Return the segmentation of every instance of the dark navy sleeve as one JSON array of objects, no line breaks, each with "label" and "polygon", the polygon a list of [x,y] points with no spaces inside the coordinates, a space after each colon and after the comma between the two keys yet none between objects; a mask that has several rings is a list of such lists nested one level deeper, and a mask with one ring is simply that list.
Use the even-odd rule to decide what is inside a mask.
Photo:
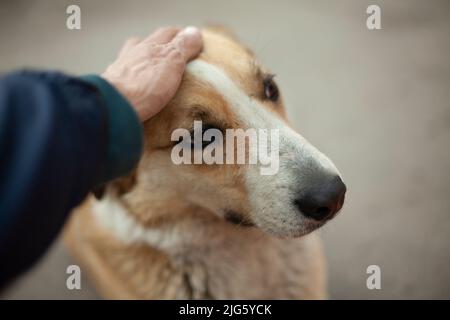
[{"label": "dark navy sleeve", "polygon": [[24,71],[8,75],[0,80],[0,289],[18,274],[28,268],[41,255],[57,235],[72,208],[79,204],[95,185],[125,174],[135,166],[140,156],[142,140],[141,127],[136,115],[126,100],[110,85],[100,77],[92,76],[80,79],[57,73]]}]

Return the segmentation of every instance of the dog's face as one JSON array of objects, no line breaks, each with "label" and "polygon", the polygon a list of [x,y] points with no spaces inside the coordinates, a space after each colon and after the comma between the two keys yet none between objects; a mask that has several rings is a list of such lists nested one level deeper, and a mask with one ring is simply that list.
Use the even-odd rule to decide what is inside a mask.
[{"label": "dog's face", "polygon": [[[145,140],[144,153],[135,174],[132,185],[123,196],[129,208],[144,223],[151,224],[156,222],[183,219],[183,211],[194,212],[195,208],[242,226],[254,226],[274,235],[284,237],[302,236],[321,226],[339,211],[344,201],[345,188],[333,163],[290,127],[286,120],[282,98],[271,73],[257,63],[253,54],[231,36],[221,31],[205,30],[203,34],[204,40],[204,51],[199,58],[189,64],[180,88],[175,97],[165,109],[145,124]],[[273,175],[261,175],[261,164],[174,164],[171,155],[176,142],[171,139],[172,133],[179,128],[192,129],[195,120],[201,120],[204,128],[215,128],[223,132],[227,129],[277,129],[279,137],[279,170]]]}]

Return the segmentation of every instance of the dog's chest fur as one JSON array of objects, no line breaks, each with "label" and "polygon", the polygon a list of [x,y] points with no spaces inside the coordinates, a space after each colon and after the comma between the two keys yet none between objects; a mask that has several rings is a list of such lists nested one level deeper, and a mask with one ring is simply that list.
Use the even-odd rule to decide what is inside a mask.
[{"label": "dog's chest fur", "polygon": [[75,213],[65,235],[72,250],[80,260],[102,295],[109,298],[177,299],[279,299],[288,298],[305,299],[324,298],[325,290],[324,267],[319,238],[314,234],[298,239],[278,239],[267,235],[256,229],[239,227],[220,219],[191,218],[163,229],[148,229],[141,226],[118,205],[106,202],[100,205],[88,202]]}]

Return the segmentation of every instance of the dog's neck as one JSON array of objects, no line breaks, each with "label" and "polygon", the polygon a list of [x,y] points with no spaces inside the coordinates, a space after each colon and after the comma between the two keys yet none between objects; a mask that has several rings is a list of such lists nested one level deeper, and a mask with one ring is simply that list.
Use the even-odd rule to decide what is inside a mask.
[{"label": "dog's neck", "polygon": [[225,245],[228,237],[238,234],[242,237],[242,233],[251,237],[261,237],[261,231],[254,229],[248,229],[234,226],[223,220],[210,214],[205,214],[189,215],[189,219],[183,219],[176,223],[162,223],[155,226],[145,226],[140,222],[134,216],[119,198],[107,194],[101,201],[96,201],[93,206],[93,213],[100,226],[110,232],[121,241],[127,244],[145,244],[171,255],[178,255],[212,247],[217,248]]},{"label": "dog's neck", "polygon": [[101,227],[109,231],[120,240],[127,244],[146,244],[155,247],[164,251],[169,251],[179,244],[180,239],[171,234],[161,230],[157,229],[144,228],[128,211],[126,207],[117,199],[107,194],[101,201],[96,201],[93,206],[93,213]]}]

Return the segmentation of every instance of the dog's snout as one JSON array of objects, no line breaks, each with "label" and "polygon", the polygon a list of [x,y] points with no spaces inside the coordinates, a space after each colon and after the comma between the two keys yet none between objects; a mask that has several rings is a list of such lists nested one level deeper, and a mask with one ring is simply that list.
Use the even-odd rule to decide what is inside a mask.
[{"label": "dog's snout", "polygon": [[296,206],[302,214],[317,221],[321,221],[332,218],[342,207],[344,202],[346,187],[345,185],[339,176],[334,176],[331,178],[319,179],[322,180],[306,191],[304,195],[300,198],[295,200],[294,202]]}]

